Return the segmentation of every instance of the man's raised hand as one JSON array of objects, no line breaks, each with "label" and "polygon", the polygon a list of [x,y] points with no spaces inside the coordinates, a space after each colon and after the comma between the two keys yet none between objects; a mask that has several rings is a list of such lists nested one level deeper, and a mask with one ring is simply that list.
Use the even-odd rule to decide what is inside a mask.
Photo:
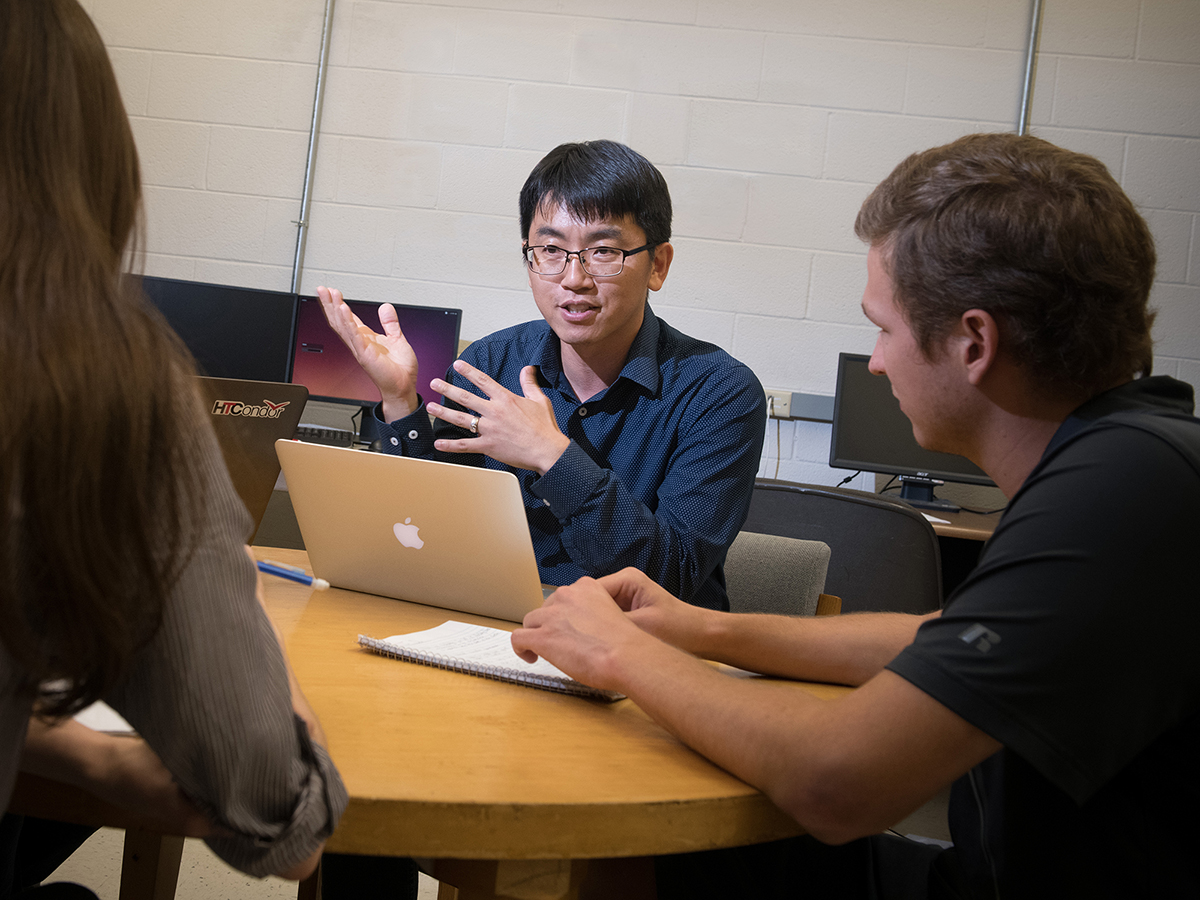
[{"label": "man's raised hand", "polygon": [[330,326],[352,353],[359,364],[381,392],[384,420],[391,421],[402,418],[417,410],[419,403],[417,392],[418,364],[416,355],[402,333],[394,307],[387,303],[379,305],[379,319],[385,333],[379,334],[367,326],[350,310],[339,290],[321,286],[316,289],[322,309]]}]

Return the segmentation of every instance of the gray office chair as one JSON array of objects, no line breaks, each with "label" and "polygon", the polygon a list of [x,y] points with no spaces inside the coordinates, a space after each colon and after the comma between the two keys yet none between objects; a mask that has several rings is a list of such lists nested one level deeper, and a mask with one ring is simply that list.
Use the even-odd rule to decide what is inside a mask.
[{"label": "gray office chair", "polygon": [[830,559],[830,548],[823,542],[741,531],[730,548],[724,564],[724,570],[731,611],[810,616],[816,613],[819,598],[824,588]]},{"label": "gray office chair", "polygon": [[756,482],[744,531],[826,542],[832,552],[824,591],[842,597],[842,611],[887,611],[923,613],[941,608],[942,598],[940,553],[937,538],[930,523],[914,508],[896,498],[853,490],[759,478]]}]

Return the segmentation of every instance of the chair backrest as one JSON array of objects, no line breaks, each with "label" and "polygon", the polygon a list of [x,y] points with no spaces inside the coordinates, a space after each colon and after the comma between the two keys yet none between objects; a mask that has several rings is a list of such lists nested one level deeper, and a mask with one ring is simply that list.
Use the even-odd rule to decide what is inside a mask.
[{"label": "chair backrest", "polygon": [[737,537],[729,549],[724,565],[725,576],[731,611],[769,613],[792,615],[814,615],[825,584],[831,550],[825,543],[743,531]]},{"label": "chair backrest", "polygon": [[932,526],[917,510],[900,500],[868,492],[766,479],[757,479],[743,530],[809,540],[824,541],[832,552],[824,591],[842,597],[844,612],[866,611],[929,612],[940,608],[942,597],[940,550]]}]

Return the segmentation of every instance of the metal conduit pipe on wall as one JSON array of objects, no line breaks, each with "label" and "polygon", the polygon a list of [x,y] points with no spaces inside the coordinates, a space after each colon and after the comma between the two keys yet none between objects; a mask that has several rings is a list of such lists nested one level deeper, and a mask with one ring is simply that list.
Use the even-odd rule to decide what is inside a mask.
[{"label": "metal conduit pipe on wall", "polygon": [[[328,66],[329,44],[335,0],[326,0],[323,22],[312,120],[311,122],[299,219],[292,222],[297,225],[297,238],[291,285],[291,291],[298,294],[303,265],[310,201],[323,101],[324,84]],[[1021,104],[1017,126],[1017,134],[1027,134],[1036,70],[1037,49],[1040,37],[1042,13],[1042,0],[1032,0],[1031,16]]]},{"label": "metal conduit pipe on wall", "polygon": [[306,243],[311,192],[314,175],[314,166],[322,111],[325,76],[328,68],[329,46],[335,0],[326,0],[323,22],[312,119],[311,123],[299,219],[292,222],[297,225],[297,239],[290,291],[298,293],[299,289]]},{"label": "metal conduit pipe on wall", "polygon": [[1030,31],[1025,68],[1022,98],[1017,131],[1019,135],[1027,134],[1029,121],[1036,68],[1037,47],[1040,37],[1042,10],[1042,0],[1033,0],[1030,24]]}]

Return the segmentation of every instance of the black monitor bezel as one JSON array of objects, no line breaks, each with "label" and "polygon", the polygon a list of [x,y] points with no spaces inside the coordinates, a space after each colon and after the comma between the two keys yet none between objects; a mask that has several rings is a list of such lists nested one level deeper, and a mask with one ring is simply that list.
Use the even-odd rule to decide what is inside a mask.
[{"label": "black monitor bezel", "polygon": [[[933,465],[926,469],[922,469],[890,463],[885,459],[858,458],[850,455],[840,446],[841,428],[845,421],[845,373],[848,364],[864,364],[871,359],[869,355],[841,352],[839,356],[830,447],[829,465],[835,468],[958,483],[995,487],[995,482],[964,457],[950,454],[937,455],[962,460],[963,469],[948,468],[943,465]],[[925,454],[934,454],[917,444],[910,427],[908,434],[915,448]],[[900,410],[897,400],[895,409]]]},{"label": "black monitor bezel", "polygon": [[[284,364],[283,369],[272,374],[286,376],[281,379],[276,377],[263,377],[266,373],[261,370],[231,370],[211,371],[205,364],[205,360],[192,346],[188,347],[196,362],[200,374],[205,376],[280,383],[291,383],[294,361],[294,347],[298,318],[298,304],[295,293],[291,291],[280,291],[160,276],[142,275],[135,275],[139,289],[148,302],[171,324],[170,318],[146,289],[148,281],[152,286],[177,286],[186,290],[208,290],[236,292],[239,296],[256,295],[270,296],[274,300],[286,298],[285,302],[290,304],[287,338],[287,352],[280,355]],[[181,334],[180,339],[187,345],[187,340]]]}]

